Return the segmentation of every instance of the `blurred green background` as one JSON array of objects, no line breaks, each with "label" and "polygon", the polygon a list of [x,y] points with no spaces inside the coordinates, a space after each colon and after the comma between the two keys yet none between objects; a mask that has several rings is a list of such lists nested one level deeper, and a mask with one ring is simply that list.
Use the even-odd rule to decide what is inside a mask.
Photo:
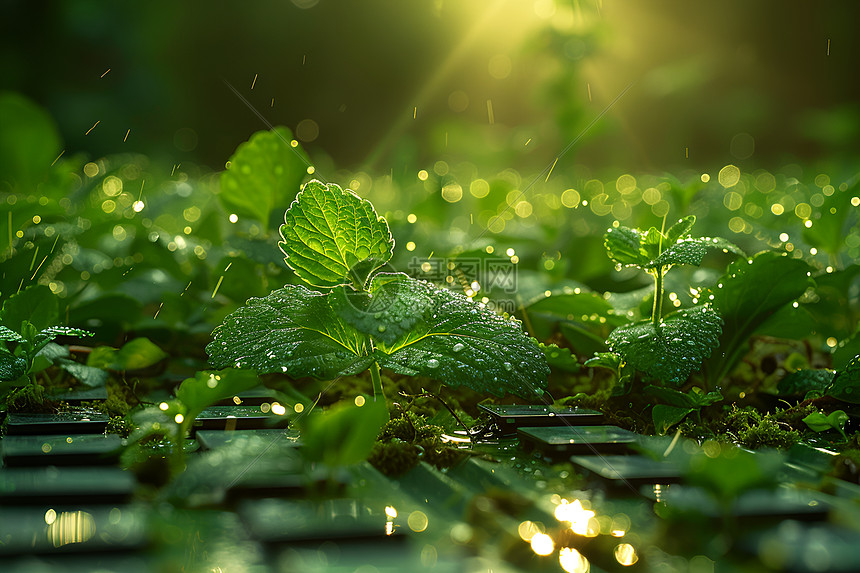
[{"label": "blurred green background", "polygon": [[384,172],[425,168],[436,160],[467,161],[487,169],[535,170],[545,167],[629,85],[633,85],[562,159],[560,167],[577,163],[604,171],[711,171],[732,162],[743,169],[772,168],[789,163],[840,165],[854,159],[860,146],[860,116],[857,65],[860,4],[851,2],[650,0],[402,1],[287,0],[246,3],[166,2],[108,3],[86,0],[40,3],[2,0],[0,89],[21,92],[49,110],[59,125],[67,152],[99,157],[129,150],[173,162],[195,162],[219,170],[239,143],[266,126],[224,82],[228,82],[273,125],[288,125],[320,166],[324,155],[338,168]]}]

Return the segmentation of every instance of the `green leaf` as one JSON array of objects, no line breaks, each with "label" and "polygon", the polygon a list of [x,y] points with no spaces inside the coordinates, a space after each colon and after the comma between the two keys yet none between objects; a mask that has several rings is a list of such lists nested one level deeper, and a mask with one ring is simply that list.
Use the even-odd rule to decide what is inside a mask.
[{"label": "green leaf", "polygon": [[230,159],[228,169],[221,173],[219,199],[227,212],[252,219],[261,223],[264,231],[268,230],[272,213],[276,207],[288,204],[295,196],[303,179],[306,175],[309,162],[305,153],[300,147],[293,148],[290,144],[293,138],[289,129],[281,126],[271,131],[261,131],[256,133],[246,142],[240,145]]},{"label": "green leaf", "polygon": [[229,368],[218,371],[205,371],[197,372],[195,377],[185,379],[176,391],[176,396],[185,408],[183,415],[185,420],[192,421],[206,408],[221,400],[233,397],[237,394],[255,387],[261,383],[258,375],[252,371]]},{"label": "green leaf", "polygon": [[321,462],[330,468],[355,464],[367,460],[380,431],[389,418],[385,400],[376,401],[366,397],[362,406],[342,402],[321,413],[312,413],[303,420],[301,434],[303,443],[302,454],[311,461]]},{"label": "green leaf", "polygon": [[634,266],[643,267],[651,260],[645,254],[642,249],[643,237],[641,233],[636,229],[621,226],[616,228],[610,228],[604,236],[604,245],[611,260],[617,263],[626,266],[632,265]]},{"label": "green leaf", "polygon": [[482,393],[488,392],[499,396],[510,393],[525,397],[540,396],[545,388],[549,370],[543,353],[534,339],[524,333],[518,320],[502,317],[479,303],[475,303],[458,293],[432,287],[429,283],[424,283],[432,302],[421,321],[404,337],[393,343],[380,342],[375,356],[379,365],[407,375],[424,375],[441,381],[450,386],[462,385]]},{"label": "green leaf", "polygon": [[15,332],[4,326],[0,325],[0,342],[10,341],[13,342],[20,342],[25,340],[24,338]]},{"label": "green leaf", "polygon": [[576,372],[580,370],[580,365],[575,355],[572,354],[570,349],[559,347],[554,344],[547,345],[540,343],[539,345],[544,354],[548,364],[551,369],[567,372]]},{"label": "green leaf", "polygon": [[815,412],[810,414],[803,418],[803,422],[811,429],[817,432],[821,432],[833,429],[839,431],[845,438],[844,426],[850,417],[842,410],[834,410],[831,414],[827,415],[821,412]]},{"label": "green leaf", "polygon": [[732,252],[744,256],[746,255],[734,244],[720,237],[711,238],[705,237],[698,238],[685,238],[669,246],[655,259],[649,262],[645,268],[652,269],[672,265],[680,265],[684,264],[696,266],[700,265],[705,254],[711,249],[720,249],[726,252]]},{"label": "green leaf", "polygon": [[833,381],[835,374],[833,371],[823,370],[801,369],[788,374],[780,380],[777,386],[778,395],[782,396],[791,395],[804,395],[810,391],[816,391],[823,392]]},{"label": "green leaf", "polygon": [[[287,264],[303,280],[312,286],[331,287],[351,283],[362,288],[368,275],[391,259],[394,242],[385,219],[377,215],[370,202],[334,184],[326,184],[315,180],[306,184],[286,213],[285,223],[279,228],[283,241],[279,243]],[[364,263],[362,270],[355,267],[370,259],[372,264]],[[360,276],[350,275],[361,270]]]},{"label": "green leaf", "polygon": [[844,369],[840,370],[834,378],[831,387],[827,390],[827,394],[845,402],[856,403],[860,403],[860,354],[851,360]]},{"label": "green leaf", "polygon": [[0,314],[0,322],[11,330],[22,334],[21,328],[24,321],[29,321],[37,330],[41,330],[57,323],[59,319],[59,310],[58,299],[46,285],[33,285],[9,297],[3,304]]},{"label": "green leaf", "polygon": [[366,336],[341,320],[332,308],[327,296],[299,285],[287,285],[263,298],[250,298],[245,305],[225,318],[224,322],[213,331],[213,340],[205,347],[212,365],[219,369],[230,366],[253,369],[260,373],[282,372],[294,377],[313,376],[320,379],[332,379],[341,375],[358,373],[367,368],[372,361],[369,349],[365,348]]},{"label": "green leaf", "polygon": [[665,434],[670,428],[679,423],[688,415],[696,410],[696,408],[687,408],[661,404],[657,404],[652,409],[652,418],[656,431],[660,434]]},{"label": "green leaf", "polygon": [[0,181],[10,182],[13,187],[24,193],[30,194],[35,192],[36,186],[46,175],[60,152],[61,144],[57,127],[48,113],[34,103],[18,94],[4,91],[0,96],[0,156],[3,160],[0,164]]},{"label": "green leaf", "polygon": [[103,387],[109,374],[104,370],[79,363],[73,360],[61,358],[55,362],[60,367],[85,385],[91,387]]},{"label": "green leaf", "polygon": [[708,357],[717,345],[721,330],[721,318],[709,306],[699,306],[678,311],[667,316],[656,329],[651,321],[644,321],[617,328],[611,333],[607,342],[611,351],[616,352],[636,369],[650,377],[677,385],[685,381],[691,372],[699,369],[703,360]]},{"label": "green leaf", "polygon": [[12,381],[16,380],[27,373],[28,367],[27,359],[14,355],[7,350],[0,347],[0,381]]},{"label": "green leaf", "polygon": [[350,286],[336,287],[329,296],[331,306],[340,318],[359,331],[370,335],[387,344],[392,344],[406,335],[433,305],[430,295],[435,288],[428,283],[411,279],[405,274],[382,273],[373,277],[368,293],[356,291]]},{"label": "green leaf", "polygon": [[87,361],[87,366],[118,371],[138,370],[152,366],[169,355],[145,337],[140,337],[127,342],[120,350],[105,346],[95,348],[90,354]]},{"label": "green leaf", "polygon": [[801,260],[782,256],[773,252],[763,252],[750,259],[737,260],[728,266],[726,274],[718,280],[717,287],[704,292],[703,297],[713,296],[713,305],[724,321],[719,350],[708,360],[705,370],[709,383],[715,385],[732,371],[734,367],[747,351],[749,338],[776,311],[800,297],[814,282],[807,274],[813,269]]},{"label": "green leaf", "polygon": [[599,367],[609,369],[617,373],[622,364],[623,360],[621,356],[614,352],[600,352],[585,362],[585,366],[590,367]]},{"label": "green leaf", "polygon": [[680,219],[666,231],[665,236],[668,244],[675,244],[680,239],[687,236],[690,232],[696,221],[695,215],[691,215]]}]

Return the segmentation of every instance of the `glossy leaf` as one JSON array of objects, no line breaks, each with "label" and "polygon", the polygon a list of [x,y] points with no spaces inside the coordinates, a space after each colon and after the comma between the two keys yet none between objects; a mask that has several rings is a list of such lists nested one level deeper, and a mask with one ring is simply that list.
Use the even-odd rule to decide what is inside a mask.
[{"label": "glossy leaf", "polygon": [[666,230],[665,235],[667,242],[666,244],[673,244],[682,238],[687,237],[696,221],[696,218],[693,214],[680,219],[667,230]]},{"label": "glossy leaf", "polygon": [[827,370],[821,370],[801,369],[788,374],[780,380],[777,386],[778,394],[783,396],[790,395],[804,395],[810,391],[816,391],[823,392],[832,382],[835,376],[834,372]]},{"label": "glossy leaf", "polygon": [[644,321],[615,329],[610,335],[607,342],[611,351],[616,352],[637,370],[649,377],[677,385],[685,381],[690,373],[699,369],[703,360],[708,357],[717,345],[721,330],[721,319],[714,311],[706,305],[678,311],[667,316],[656,329],[651,321]]},{"label": "glossy leaf", "polygon": [[860,354],[851,360],[844,369],[840,370],[834,378],[831,387],[828,389],[827,394],[845,402],[860,404]]},{"label": "glossy leaf", "polygon": [[407,375],[422,375],[437,379],[450,386],[462,385],[482,393],[488,392],[499,396],[510,393],[525,397],[540,396],[545,388],[549,370],[543,353],[534,339],[524,333],[519,321],[502,317],[481,304],[472,302],[461,294],[428,286],[432,305],[425,313],[424,317],[407,335],[393,343],[381,343],[375,356],[379,365]]},{"label": "glossy leaf", "polygon": [[257,132],[246,142],[240,145],[230,159],[229,166],[220,176],[220,192],[218,197],[227,212],[243,218],[249,218],[261,223],[264,230],[268,229],[272,212],[293,200],[306,174],[309,162],[305,153],[300,147],[291,147],[293,136],[287,127],[277,127],[273,130]]},{"label": "glossy leaf", "polygon": [[369,292],[357,292],[349,286],[336,287],[330,294],[330,303],[336,314],[343,320],[362,333],[368,334],[385,343],[392,344],[407,334],[433,305],[430,295],[436,288],[423,281],[414,280],[403,274],[380,274],[373,277]]},{"label": "glossy leaf", "polygon": [[845,436],[844,427],[850,417],[842,410],[836,410],[827,415],[821,412],[814,412],[804,417],[802,421],[811,429],[817,432],[821,432],[835,429]]},{"label": "glossy leaf", "polygon": [[703,297],[713,295],[712,303],[724,321],[723,332],[720,338],[719,352],[714,354],[706,364],[706,376],[711,384],[716,384],[728,375],[746,351],[749,338],[778,309],[793,302],[815,283],[807,274],[812,268],[801,260],[782,256],[773,252],[763,252],[748,260],[744,259],[733,262],[715,288],[704,292]]},{"label": "glossy leaf", "polygon": [[722,400],[723,396],[718,391],[713,391],[705,393],[700,388],[696,387],[685,393],[671,388],[651,385],[644,389],[645,393],[655,397],[663,403],[669,405],[687,408],[699,408],[711,405]]},{"label": "glossy leaf", "polygon": [[709,238],[705,237],[695,238],[688,237],[666,247],[658,257],[647,264],[644,268],[658,268],[670,265],[679,265],[683,264],[699,266],[708,250],[719,249],[745,256],[743,252],[734,244],[722,238]]},{"label": "glossy leaf", "polygon": [[643,251],[641,247],[643,240],[643,235],[636,229],[621,226],[616,228],[610,228],[604,236],[604,243],[608,255],[614,262],[625,266],[632,265],[642,267],[648,263],[650,259]]},{"label": "glossy leaf", "polygon": [[546,345],[542,343],[539,345],[544,354],[547,362],[551,369],[567,372],[576,372],[580,370],[580,365],[575,355],[572,354],[570,349],[559,347],[554,344]]},{"label": "glossy leaf", "polygon": [[[286,213],[285,222],[279,229],[283,239],[279,244],[288,266],[294,270],[299,277],[312,286],[327,287],[350,284],[362,287],[367,276],[374,270],[385,264],[391,257],[394,242],[385,219],[378,216],[370,202],[334,184],[326,184],[316,180],[306,184]],[[358,276],[351,276],[359,264],[372,259],[372,264],[365,263]]]},{"label": "glossy leaf", "polygon": [[233,367],[253,369],[260,373],[282,372],[294,377],[312,376],[322,379],[331,379],[340,375],[357,373],[365,370],[372,360],[365,345],[366,336],[341,320],[331,307],[327,296],[299,285],[287,285],[263,298],[250,298],[245,305],[225,318],[224,322],[213,331],[213,340],[206,348],[211,364],[217,368]]},{"label": "glossy leaf", "polygon": [[10,352],[0,347],[0,381],[12,381],[16,380],[27,373],[28,367],[27,359],[14,355]]}]

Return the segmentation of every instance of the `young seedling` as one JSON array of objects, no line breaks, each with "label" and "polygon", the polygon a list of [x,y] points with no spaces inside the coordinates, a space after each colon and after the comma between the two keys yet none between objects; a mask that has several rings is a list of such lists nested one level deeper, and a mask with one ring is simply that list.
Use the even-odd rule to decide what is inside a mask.
[{"label": "young seedling", "polygon": [[213,366],[255,369],[259,373],[281,372],[297,378],[308,376],[326,380],[370,370],[375,401],[384,402],[380,367],[405,375],[424,375],[452,386],[463,385],[479,392],[500,395],[511,393],[524,397],[542,396],[549,370],[545,356],[535,340],[524,333],[518,321],[501,316],[462,295],[385,268],[395,247],[386,220],[377,214],[370,202],[339,186],[314,180],[305,185],[286,212],[279,245],[286,263],[307,286],[289,284],[262,298],[251,298],[213,331],[213,339],[206,348]]},{"label": "young seedling", "polygon": [[695,216],[688,216],[680,220],[663,233],[652,226],[647,232],[622,226],[610,228],[603,238],[609,256],[616,264],[618,269],[624,266],[634,266],[653,276],[655,288],[651,319],[619,327],[612,331],[607,341],[609,349],[647,377],[677,386],[684,382],[692,371],[697,370],[718,344],[723,321],[710,305],[705,304],[677,311],[664,317],[662,312],[663,290],[663,278],[672,266],[684,264],[699,265],[708,250],[714,249],[743,254],[739,248],[723,238],[691,237],[690,231],[695,222]]}]

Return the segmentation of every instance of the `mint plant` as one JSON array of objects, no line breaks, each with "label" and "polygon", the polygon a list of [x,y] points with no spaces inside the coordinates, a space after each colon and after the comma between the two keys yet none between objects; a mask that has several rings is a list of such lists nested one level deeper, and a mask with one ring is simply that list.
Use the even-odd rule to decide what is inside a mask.
[{"label": "mint plant", "polygon": [[723,238],[692,237],[689,233],[696,220],[695,216],[689,216],[681,219],[664,232],[652,227],[647,231],[620,226],[609,229],[603,238],[608,255],[616,264],[618,269],[624,266],[635,266],[654,278],[654,299],[651,319],[618,327],[610,333],[607,343],[611,352],[618,354],[627,363],[647,377],[677,386],[684,382],[693,371],[697,370],[718,344],[722,328],[722,319],[709,303],[677,311],[664,317],[662,311],[664,275],[675,265],[689,264],[698,266],[709,249],[718,249],[744,255],[738,247]]},{"label": "mint plant", "polygon": [[205,347],[215,368],[249,368],[261,373],[281,372],[294,377],[336,378],[370,369],[375,399],[384,399],[379,368],[386,368],[403,375],[424,375],[450,386],[462,385],[479,392],[503,395],[508,392],[524,397],[541,396],[550,370],[544,354],[534,339],[524,333],[518,320],[503,317],[464,296],[385,268],[393,253],[394,242],[385,219],[377,214],[370,202],[339,186],[314,180],[305,184],[286,213],[279,245],[288,266],[309,286],[288,284],[263,298],[251,298],[213,331],[213,340]]}]

